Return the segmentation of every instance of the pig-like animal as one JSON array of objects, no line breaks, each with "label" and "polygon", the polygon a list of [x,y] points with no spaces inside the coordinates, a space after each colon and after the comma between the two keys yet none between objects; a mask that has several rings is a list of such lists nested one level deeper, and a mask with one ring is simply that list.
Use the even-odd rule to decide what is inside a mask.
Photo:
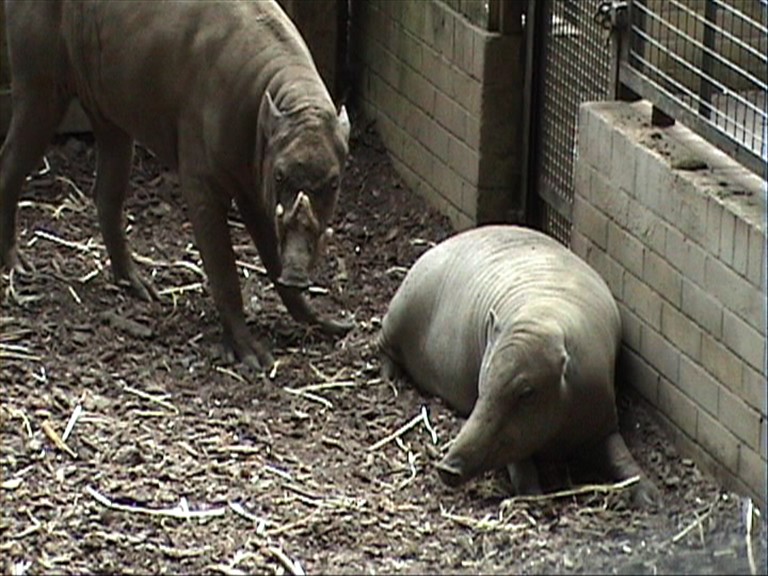
[{"label": "pig-like animal", "polygon": [[507,467],[516,493],[541,493],[536,460],[563,461],[576,457],[591,461],[613,479],[622,480],[638,475],[642,478],[634,487],[633,500],[640,505],[655,503],[659,492],[634,460],[619,433],[614,391],[614,366],[621,335],[621,323],[617,306],[606,284],[591,267],[552,238],[524,227],[502,225],[481,227],[455,235],[424,253],[409,271],[388,307],[377,342],[384,376],[390,379],[404,371],[422,391],[438,396],[467,419],[450,450],[437,467],[442,482],[454,487],[488,470]]},{"label": "pig-like animal", "polygon": [[274,0],[211,2],[160,1],[130,2],[87,0],[14,0],[5,3],[12,81],[13,113],[8,133],[0,151],[0,267],[25,269],[16,247],[16,208],[24,179],[40,160],[72,98],[77,96],[91,121],[98,149],[97,175],[94,190],[100,226],[115,279],[143,299],[158,298],[155,289],[137,272],[128,250],[122,217],[135,138],[152,149],[163,163],[177,170],[195,237],[223,327],[225,350],[253,368],[268,368],[274,362],[268,349],[251,335],[247,328],[226,214],[233,200],[287,309],[296,320],[317,324],[330,334],[344,333],[352,324],[318,317],[303,295],[312,268],[330,233],[329,224],[338,196],[338,188],[348,150],[349,121],[343,106],[338,113],[295,26]]}]

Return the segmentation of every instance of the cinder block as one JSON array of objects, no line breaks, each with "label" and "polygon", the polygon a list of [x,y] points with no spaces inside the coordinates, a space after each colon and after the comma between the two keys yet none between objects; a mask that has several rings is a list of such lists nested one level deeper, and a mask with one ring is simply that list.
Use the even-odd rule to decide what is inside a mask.
[{"label": "cinder block", "polygon": [[374,103],[377,107],[389,116],[394,122],[398,124],[402,122],[402,116],[397,112],[407,107],[407,101],[389,84],[377,75],[372,75],[372,81],[374,84],[374,92],[376,96]]},{"label": "cinder block", "polygon": [[698,410],[694,402],[684,394],[675,386],[665,378],[661,377],[659,384],[659,408],[674,424],[680,428],[687,434],[692,437],[696,437],[697,427]]},{"label": "cinder block", "polygon": [[707,210],[708,196],[697,179],[688,172],[677,172],[672,179],[673,187],[666,199],[670,201],[670,208],[664,215],[666,219],[685,235],[694,241],[703,245],[708,235],[707,222]]},{"label": "cinder block", "polygon": [[467,113],[467,120],[465,142],[470,148],[476,149],[480,149],[482,132],[479,117],[471,114]]},{"label": "cinder block", "polygon": [[415,36],[406,29],[402,29],[399,38],[399,42],[396,47],[396,54],[400,61],[404,63],[412,69],[418,72],[422,67],[422,44],[419,38]]},{"label": "cinder block", "polygon": [[707,231],[704,246],[710,254],[715,256],[719,255],[720,249],[720,242],[721,222],[724,211],[722,204],[713,197],[709,197],[707,204]]},{"label": "cinder block", "polygon": [[684,313],[695,321],[700,326],[718,339],[722,334],[722,327],[723,305],[716,299],[702,289],[686,278],[682,279],[682,309]]},{"label": "cinder block", "polygon": [[633,187],[629,191],[631,196],[637,200],[637,202],[647,208],[647,197],[649,185],[651,184],[649,176],[649,163],[657,161],[653,152],[643,145],[637,145],[636,152],[635,181]]},{"label": "cinder block", "polygon": [[[452,62],[454,55],[454,32],[455,18],[452,12],[444,8],[440,7],[432,11],[430,22],[432,29],[432,45],[436,51]],[[431,3],[435,9],[439,3]]]},{"label": "cinder block", "polygon": [[760,454],[761,458],[766,459],[768,458],[768,420],[763,416],[761,423],[760,441],[761,445],[760,450]]},{"label": "cinder block", "polygon": [[457,138],[451,137],[449,141],[448,158],[449,164],[466,180],[471,184],[477,185],[479,181],[479,157],[477,152],[471,149]]},{"label": "cinder block", "polygon": [[759,450],[760,416],[757,410],[749,406],[737,396],[724,388],[719,389],[718,419],[723,425],[754,450]]},{"label": "cinder block", "polygon": [[757,370],[762,370],[764,362],[766,347],[766,338],[728,310],[724,310],[723,325],[723,340],[727,346]]},{"label": "cinder block", "polygon": [[570,244],[570,248],[572,252],[587,262],[589,252],[594,249],[594,246],[590,240],[580,232],[578,228],[574,227],[571,231]]},{"label": "cinder block", "polygon": [[699,412],[697,424],[697,439],[704,449],[720,463],[733,473],[738,474],[739,443],[735,436],[723,426],[705,412]]},{"label": "cinder block", "polygon": [[[391,120],[391,118],[377,107],[377,111],[375,115],[377,128],[382,139],[390,153],[394,157],[402,159],[403,141],[404,132]],[[375,82],[375,78],[372,78]]]},{"label": "cinder block", "polygon": [[744,367],[743,361],[734,353],[722,344],[709,335],[705,333],[702,338],[702,346],[701,363],[707,371],[730,390],[737,394],[741,394],[742,390],[742,374]]},{"label": "cinder block", "polygon": [[678,380],[680,365],[680,351],[670,342],[653,329],[646,325],[643,329],[641,339],[641,353],[644,358],[665,377],[674,382]]},{"label": "cinder block", "polygon": [[448,163],[448,156],[449,144],[451,137],[450,133],[436,122],[433,118],[427,117],[425,122],[426,128],[420,132],[420,140],[428,150],[444,163]]},{"label": "cinder block", "polygon": [[405,107],[400,111],[403,123],[402,126],[405,132],[411,137],[417,140],[426,147],[426,142],[434,122],[428,115],[412,102],[408,102]]},{"label": "cinder block", "polygon": [[451,90],[450,67],[450,63],[435,50],[426,45],[422,45],[422,68],[421,73],[430,83],[435,89],[443,91],[447,93]]},{"label": "cinder block", "polygon": [[467,122],[467,112],[465,111],[451,99],[441,92],[436,92],[434,103],[434,115],[437,121],[444,127],[450,131],[453,135],[462,140],[466,140]]},{"label": "cinder block", "polygon": [[591,202],[591,180],[594,170],[585,159],[578,157],[574,163],[574,178],[573,183],[575,195],[578,195],[585,199],[587,202]]},{"label": "cinder block", "polygon": [[600,154],[598,131],[597,123],[601,122],[593,110],[590,103],[583,103],[579,106],[578,117],[577,146],[578,162],[584,162],[594,169],[599,166],[601,161]]},{"label": "cinder block", "polygon": [[718,394],[719,386],[716,380],[711,376],[701,367],[685,356],[681,356],[680,361],[678,387],[697,403],[701,407],[712,415],[718,415]]},{"label": "cinder block", "polygon": [[612,135],[611,178],[612,184],[625,194],[631,194],[635,183],[636,160],[637,156],[637,147],[629,135],[620,130],[614,128]]},{"label": "cinder block", "polygon": [[424,33],[427,9],[426,3],[416,2],[405,2],[401,8],[402,12],[400,16],[403,27],[416,37],[421,38]]},{"label": "cinder block", "polygon": [[[629,271],[639,278],[643,278],[643,260],[644,246],[635,238],[626,231],[613,222],[608,222],[608,251],[609,255],[624,266]],[[594,180],[592,190],[594,199],[596,190]]]},{"label": "cinder block", "polygon": [[737,217],[735,231],[733,253],[733,261],[732,265],[735,271],[745,277],[747,272],[749,236],[750,225],[744,220]]},{"label": "cinder block", "polygon": [[419,142],[412,135],[408,134],[404,137],[403,146],[403,161],[423,180],[428,183],[433,182],[434,162],[434,156]]},{"label": "cinder block", "polygon": [[760,495],[762,502],[766,502],[766,489],[767,483],[766,472],[768,468],[765,457],[761,458],[755,451],[742,446],[739,459],[739,464],[738,475],[756,495]]},{"label": "cinder block", "polygon": [[627,228],[629,212],[630,197],[623,191],[617,187],[613,181],[607,181],[600,172],[596,171],[592,174],[593,181],[591,195],[591,201],[595,206],[623,228]]},{"label": "cinder block", "polygon": [[768,412],[768,387],[765,374],[759,372],[744,365],[742,380],[742,386],[740,390],[740,394],[747,403],[756,409],[765,417]]},{"label": "cinder block", "polygon": [[[637,200],[658,215],[665,219],[667,218],[665,210],[669,195],[672,194],[672,175],[668,163],[655,153],[649,151],[644,157],[638,158],[637,171],[637,182],[642,185],[637,189]],[[642,175],[640,169],[644,168]]]},{"label": "cinder block", "polygon": [[621,294],[623,283],[623,277],[624,271],[622,267],[602,250],[596,248],[588,252],[586,260],[598,273],[605,281],[613,295],[617,295]]},{"label": "cinder block", "polygon": [[592,241],[603,250],[607,250],[607,233],[608,219],[604,214],[594,208],[584,197],[577,193],[574,197],[572,217],[573,227],[581,231]]},{"label": "cinder block", "polygon": [[424,113],[430,116],[434,115],[435,109],[436,90],[432,84],[424,76],[417,72],[404,66],[402,74],[403,82],[403,91],[408,99],[409,99]]},{"label": "cinder block", "polygon": [[733,213],[724,208],[722,215],[720,225],[720,250],[718,254],[721,261],[730,265],[733,261],[735,234],[736,217]]},{"label": "cinder block", "polygon": [[689,357],[695,361],[700,361],[702,350],[702,331],[694,322],[681,313],[673,306],[666,302],[662,304],[661,334]]},{"label": "cinder block", "polygon": [[623,279],[622,301],[643,321],[647,323],[655,329],[660,331],[661,325],[661,314],[662,300],[660,296],[631,273],[625,272]]},{"label": "cinder block", "polygon": [[766,316],[765,312],[766,300],[765,295],[745,278],[741,276],[729,267],[709,255],[705,265],[705,289],[723,303],[726,309],[731,311],[745,321],[755,330],[765,335],[766,331],[765,320]]},{"label": "cinder block", "polygon": [[625,304],[619,303],[618,304],[622,325],[622,340],[625,345],[635,352],[640,352],[640,347],[642,326],[642,322]]},{"label": "cinder block", "polygon": [[644,250],[643,279],[648,285],[676,307],[680,309],[682,294],[682,276],[660,256],[649,250]]},{"label": "cinder block", "polygon": [[608,122],[605,118],[598,116],[597,120],[593,125],[594,130],[591,136],[597,140],[591,144],[596,145],[597,153],[596,163],[595,166],[598,172],[606,178],[610,178],[613,151],[612,142],[612,135],[614,130],[614,126],[612,122]]},{"label": "cinder block", "polygon": [[617,384],[625,383],[632,386],[648,401],[656,407],[659,403],[658,397],[659,377],[658,372],[649,365],[642,357],[623,345],[621,353],[618,373],[617,371],[618,380]]},{"label": "cinder block", "polygon": [[392,54],[379,42],[373,39],[369,42],[365,43],[366,47],[366,62],[371,71],[379,75],[391,85],[396,84],[399,64]]},{"label": "cinder block", "polygon": [[700,286],[704,285],[704,281],[706,253],[699,245],[691,241],[674,228],[670,227],[666,233],[666,241],[664,253],[668,261],[678,270],[682,272],[683,276],[693,280],[696,284]]},{"label": "cinder block", "polygon": [[[480,203],[479,195],[481,191],[479,188],[462,179],[462,202],[460,206],[463,212],[470,215],[474,218],[477,216],[479,201]],[[484,189],[482,192],[486,195],[486,200],[491,204],[494,200],[487,197],[495,193],[493,190]]]},{"label": "cinder block", "polygon": [[664,254],[668,226],[659,216],[646,208],[634,199],[630,199],[628,210],[628,217],[626,227],[629,232],[644,244],[659,254]]},{"label": "cinder block", "polygon": [[440,13],[444,10],[441,6],[434,2],[423,2],[424,14],[424,19],[422,39],[430,48],[434,48],[436,31],[440,24]]},{"label": "cinder block", "polygon": [[752,284],[765,291],[766,281],[766,277],[765,273],[766,267],[766,254],[765,250],[766,244],[766,234],[755,227],[751,227],[749,231],[748,250],[747,277]]},{"label": "cinder block", "polygon": [[450,67],[449,71],[450,93],[453,98],[470,114],[479,116],[482,114],[483,98],[483,91],[485,84],[467,74],[456,67]]},{"label": "cinder block", "polygon": [[474,56],[473,53],[473,40],[474,32],[463,18],[456,18],[454,22],[453,57],[453,62],[463,71],[470,75],[473,71]]},{"label": "cinder block", "polygon": [[471,38],[472,42],[472,60],[471,67],[469,71],[470,75],[478,80],[482,80],[486,74],[486,55],[489,34],[485,34],[473,33]]},{"label": "cinder block", "polygon": [[445,162],[439,160],[434,163],[434,183],[437,190],[448,200],[454,205],[458,207],[462,206],[462,191],[463,189],[461,177],[452,170]]}]

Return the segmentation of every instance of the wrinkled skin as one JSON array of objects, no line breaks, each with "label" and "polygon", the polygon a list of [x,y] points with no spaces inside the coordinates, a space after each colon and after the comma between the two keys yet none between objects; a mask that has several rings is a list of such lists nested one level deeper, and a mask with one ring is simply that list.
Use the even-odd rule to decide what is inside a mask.
[{"label": "wrinkled skin", "polygon": [[135,267],[125,237],[122,208],[128,185],[134,138],[150,148],[163,163],[178,171],[194,234],[222,324],[226,352],[255,369],[268,368],[274,363],[267,346],[255,340],[246,326],[237,270],[227,223],[227,211],[234,201],[284,304],[293,317],[332,334],[343,334],[352,324],[317,316],[302,293],[330,235],[328,227],[336,205],[339,183],[347,155],[350,126],[345,109],[337,111],[296,28],[275,2],[130,2],[52,0],[45,2],[22,0],[5,3],[12,82],[13,116],[0,153],[0,266],[24,272],[24,263],[16,245],[16,209],[24,178],[38,164],[72,98],[78,98],[91,121],[98,150],[97,175],[93,191],[101,230],[115,280],[142,299],[158,299],[155,288]]},{"label": "wrinkled skin", "polygon": [[604,281],[579,258],[552,239],[540,233],[516,226],[487,226],[457,234],[425,253],[412,267],[390,303],[377,343],[384,377],[392,378],[404,372],[422,391],[439,396],[467,420],[445,457],[436,466],[443,483],[455,487],[487,471],[507,467],[515,494],[541,493],[537,461],[583,459],[614,481],[639,476],[641,480],[633,486],[633,500],[637,506],[654,506],[659,492],[636,464],[619,433],[614,391],[614,369],[621,331],[618,309]]},{"label": "wrinkled skin", "polygon": [[512,333],[503,329],[493,313],[488,318],[488,344],[480,369],[478,398],[468,420],[453,444],[449,453],[437,466],[441,479],[448,485],[455,486],[486,471],[514,465],[510,473],[513,485],[518,493],[539,492],[538,483],[534,467],[525,462],[539,449],[558,450],[553,444],[553,437],[562,424],[564,413],[559,407],[567,400],[566,367],[568,358],[562,333],[555,325],[544,331],[539,323],[532,323],[527,329]]}]

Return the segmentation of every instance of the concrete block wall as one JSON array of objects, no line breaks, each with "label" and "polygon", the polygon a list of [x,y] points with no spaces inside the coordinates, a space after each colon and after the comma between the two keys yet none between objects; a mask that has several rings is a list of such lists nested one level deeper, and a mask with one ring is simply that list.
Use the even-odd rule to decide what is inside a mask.
[{"label": "concrete block wall", "polygon": [[476,26],[441,0],[402,2],[386,0],[367,0],[356,4],[359,45],[351,47],[358,52],[358,91],[360,103],[366,116],[374,120],[395,166],[411,189],[425,196],[429,202],[448,215],[458,230],[478,223],[522,220],[523,199],[520,190],[522,156],[523,34],[503,34],[489,32]]},{"label": "concrete block wall", "polygon": [[679,124],[666,128],[651,127],[649,103],[604,102],[583,104],[580,110],[573,213],[572,249],[603,275],[619,304],[623,322],[623,349],[618,381],[632,384],[654,406],[679,449],[731,488],[755,498],[764,511],[766,504],[767,435],[766,424],[766,187],[763,179],[751,173]]}]

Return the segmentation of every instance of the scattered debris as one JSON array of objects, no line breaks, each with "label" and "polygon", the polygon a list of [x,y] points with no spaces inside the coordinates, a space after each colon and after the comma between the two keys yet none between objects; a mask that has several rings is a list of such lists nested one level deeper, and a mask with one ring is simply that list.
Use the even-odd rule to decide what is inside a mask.
[{"label": "scattered debris", "polygon": [[489,474],[453,491],[442,485],[433,467],[463,422],[438,400],[423,396],[405,381],[382,381],[372,344],[390,298],[415,258],[450,233],[449,224],[400,183],[373,130],[355,136],[334,226],[339,232],[317,269],[316,285],[329,289],[311,300],[324,317],[354,317],[357,325],[342,339],[329,338],[291,319],[265,274],[253,243],[233,210],[230,218],[244,301],[259,300],[247,320],[255,338],[270,337],[276,362],[268,378],[254,379],[216,355],[222,336],[176,180],[144,149],[137,145],[127,206],[130,247],[141,272],[165,296],[160,303],[136,300],[113,285],[93,203],[86,195],[93,181],[95,149],[88,141],[53,146],[48,157],[51,170],[26,187],[18,216],[19,246],[30,273],[3,273],[0,279],[0,458],[1,470],[0,568],[3,573],[115,572],[252,574],[353,573],[634,573],[673,572],[766,573],[766,521],[735,496],[724,498],[719,486],[688,460],[679,458],[641,403],[628,394],[618,413],[640,424],[625,427],[629,447],[662,490],[665,505],[655,514],[628,510],[623,489],[561,492],[559,488],[541,498],[509,498],[502,478]]}]

